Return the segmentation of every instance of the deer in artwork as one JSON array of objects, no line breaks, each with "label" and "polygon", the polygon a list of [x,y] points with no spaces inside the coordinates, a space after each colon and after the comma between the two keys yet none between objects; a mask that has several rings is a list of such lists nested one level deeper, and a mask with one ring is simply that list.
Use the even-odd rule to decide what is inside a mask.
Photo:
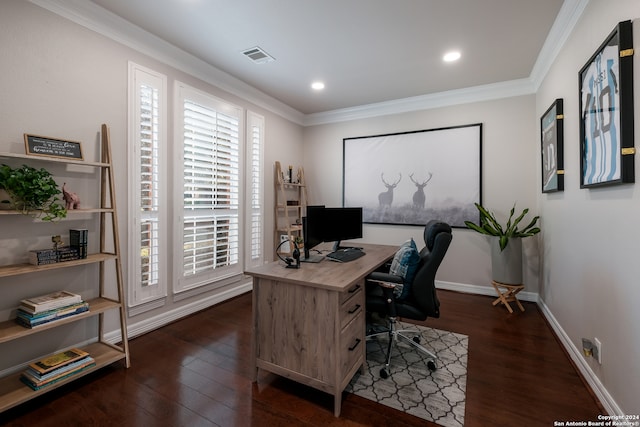
[{"label": "deer in artwork", "polygon": [[391,206],[393,199],[393,192],[396,187],[400,181],[402,176],[400,172],[398,180],[391,184],[387,183],[384,179],[384,173],[381,173],[381,178],[383,183],[387,189],[387,191],[381,192],[378,196],[379,202],[379,206],[382,207],[387,206],[387,207]]},{"label": "deer in artwork", "polygon": [[424,209],[426,197],[424,191],[424,189],[428,183],[432,178],[432,174],[430,171],[426,180],[422,182],[417,182],[413,177],[414,174],[412,173],[409,175],[410,179],[416,187],[416,191],[413,195],[413,207],[415,208]]}]

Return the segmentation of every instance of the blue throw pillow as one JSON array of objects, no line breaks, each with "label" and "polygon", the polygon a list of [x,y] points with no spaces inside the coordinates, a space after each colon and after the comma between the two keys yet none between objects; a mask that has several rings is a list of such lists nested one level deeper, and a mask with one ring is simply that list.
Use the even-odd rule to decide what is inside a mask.
[{"label": "blue throw pillow", "polygon": [[394,290],[394,294],[398,300],[406,299],[410,292],[410,287],[413,281],[420,260],[420,256],[416,244],[412,238],[404,243],[396,253],[392,262],[389,273],[403,278],[403,285],[397,286]]}]

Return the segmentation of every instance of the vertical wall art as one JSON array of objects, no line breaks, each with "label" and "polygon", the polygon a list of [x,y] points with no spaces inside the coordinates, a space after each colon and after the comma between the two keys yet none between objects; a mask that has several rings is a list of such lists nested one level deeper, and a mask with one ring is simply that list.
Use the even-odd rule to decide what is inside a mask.
[{"label": "vertical wall art", "polygon": [[615,184],[634,182],[634,161],[633,84],[633,53],[631,20],[619,23],[612,32],[579,72],[581,181],[579,187],[584,188]]},{"label": "vertical wall art", "polygon": [[543,115],[540,120],[541,130],[541,154],[542,176],[542,192],[546,193],[560,191],[564,190],[563,141],[563,99],[556,99]]},{"label": "vertical wall art", "polygon": [[478,222],[479,214],[474,203],[481,203],[481,165],[482,123],[453,127],[343,139],[343,205],[349,207],[363,207],[363,222],[406,225],[424,225],[431,219],[438,219],[447,222],[453,227],[466,228],[464,220]]}]

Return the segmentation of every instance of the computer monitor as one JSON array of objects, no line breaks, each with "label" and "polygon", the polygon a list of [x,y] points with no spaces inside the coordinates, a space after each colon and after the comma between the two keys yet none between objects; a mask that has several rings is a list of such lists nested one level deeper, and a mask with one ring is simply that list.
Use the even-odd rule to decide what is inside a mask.
[{"label": "computer monitor", "polygon": [[306,216],[302,218],[303,228],[304,252],[304,257],[301,261],[314,262],[320,261],[322,257],[314,257],[310,255],[310,249],[323,242],[324,222],[324,215],[325,205],[311,205],[306,207]]},{"label": "computer monitor", "polygon": [[333,247],[334,251],[342,248],[339,243],[343,240],[362,238],[363,234],[363,228],[362,223],[363,211],[361,207],[344,207],[340,208],[325,208],[323,214],[324,229],[323,234],[323,242],[335,242]]}]

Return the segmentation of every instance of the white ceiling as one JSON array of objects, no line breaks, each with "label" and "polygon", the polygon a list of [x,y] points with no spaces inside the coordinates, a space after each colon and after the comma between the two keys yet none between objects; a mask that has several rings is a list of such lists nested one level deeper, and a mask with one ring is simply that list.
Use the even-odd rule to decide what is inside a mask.
[{"label": "white ceiling", "polygon": [[[502,82],[529,78],[547,37],[562,7],[562,0],[158,0],[92,0],[92,2],[242,81],[304,114],[324,112]],[[241,51],[258,45],[275,58],[274,63],[254,64]],[[441,58],[450,49],[459,49],[463,56],[457,63],[445,64]],[[312,80],[323,80],[327,86],[323,92],[314,92],[310,87]]]}]

